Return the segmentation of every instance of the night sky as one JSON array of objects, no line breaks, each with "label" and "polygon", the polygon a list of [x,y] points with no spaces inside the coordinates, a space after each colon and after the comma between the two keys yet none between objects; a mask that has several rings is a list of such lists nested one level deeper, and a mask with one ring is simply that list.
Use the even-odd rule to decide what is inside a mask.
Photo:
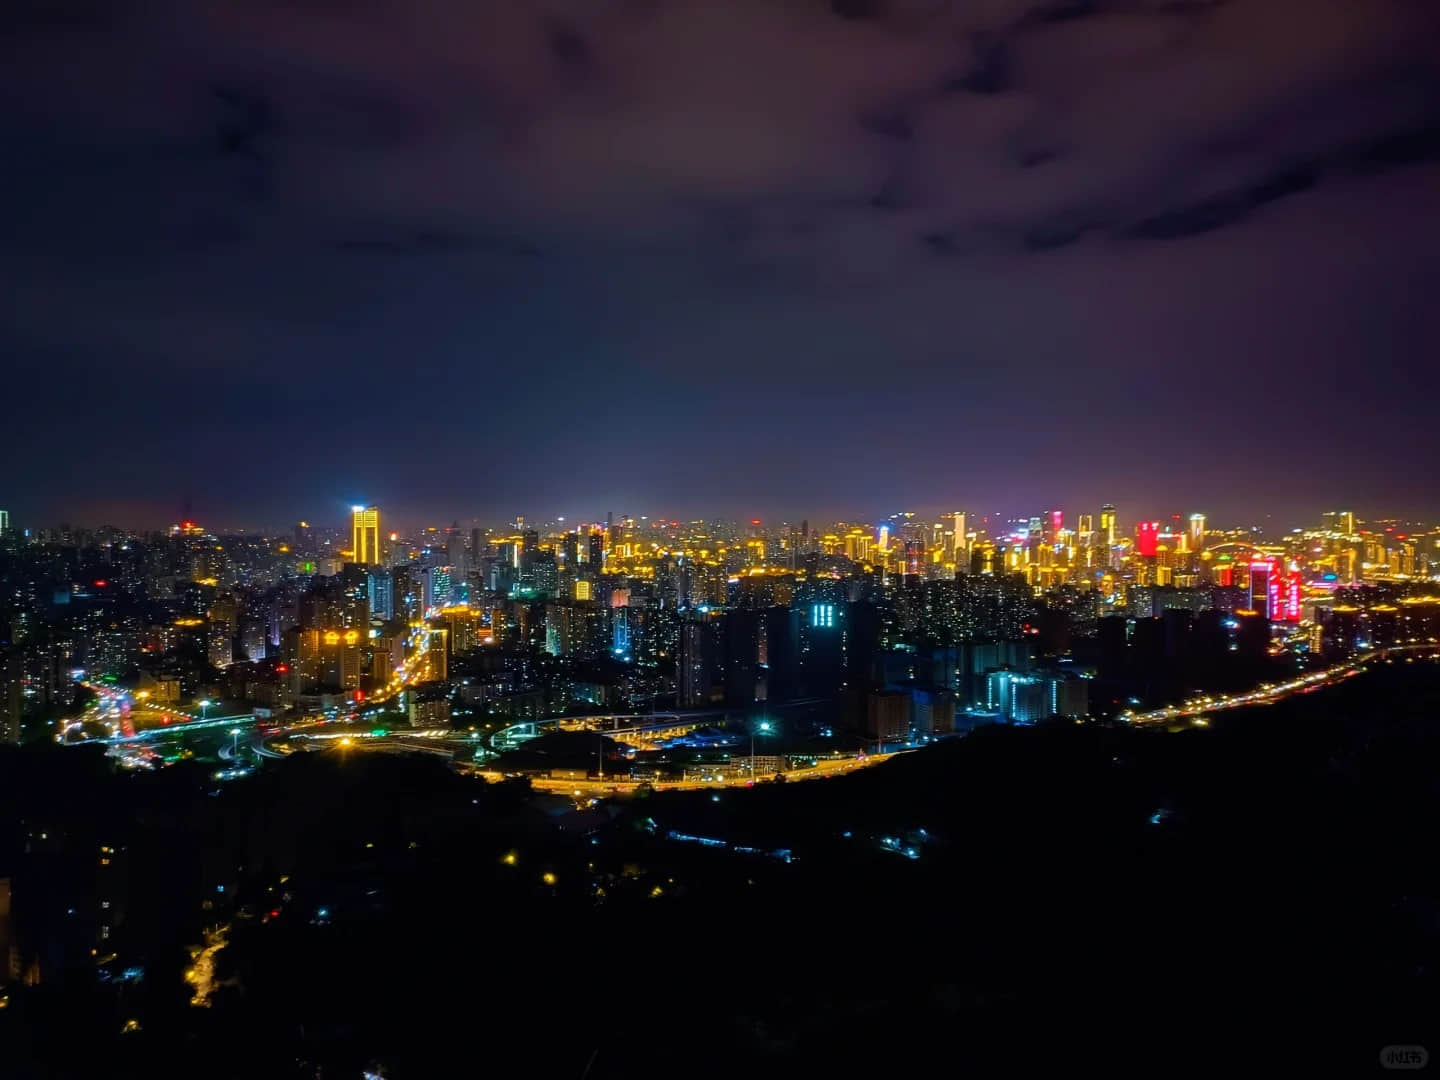
[{"label": "night sky", "polygon": [[1431,0],[1080,0],[555,0],[8,0],[0,9],[0,194],[0,348],[6,375],[0,501],[20,521],[166,525],[189,495],[197,518],[215,527],[341,520],[351,501],[377,501],[402,521],[714,512],[796,518],[950,509],[1027,512],[1119,502],[1123,518],[1203,509],[1212,519],[1315,518],[1325,508],[1437,516],[1436,395],[1440,381],[1440,5]]}]

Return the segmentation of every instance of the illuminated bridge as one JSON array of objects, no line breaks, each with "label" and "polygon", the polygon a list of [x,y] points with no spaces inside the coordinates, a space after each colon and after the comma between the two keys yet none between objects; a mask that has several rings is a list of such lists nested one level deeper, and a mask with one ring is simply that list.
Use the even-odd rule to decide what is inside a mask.
[{"label": "illuminated bridge", "polygon": [[142,742],[151,738],[159,738],[214,728],[225,728],[252,725],[257,722],[257,717],[252,713],[244,713],[231,716],[211,717],[205,719],[184,721],[147,727],[130,735],[121,734],[112,736],[105,741],[113,743],[129,743]]},{"label": "illuminated bridge", "polygon": [[497,752],[504,752],[546,733],[554,731],[581,731],[600,732],[617,740],[641,744],[655,741],[658,736],[678,736],[700,727],[710,726],[734,711],[720,709],[697,712],[575,716],[552,718],[515,724],[494,733],[491,737],[491,747]]}]

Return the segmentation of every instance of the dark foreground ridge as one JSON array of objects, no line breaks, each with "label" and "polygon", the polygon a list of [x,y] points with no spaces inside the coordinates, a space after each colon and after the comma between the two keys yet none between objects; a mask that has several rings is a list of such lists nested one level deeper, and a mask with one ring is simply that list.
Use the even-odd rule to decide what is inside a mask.
[{"label": "dark foreground ridge", "polygon": [[[1372,1072],[1385,1045],[1424,1044],[1436,1051],[1440,892],[1432,851],[1440,797],[1440,670],[1427,662],[1385,666],[1333,689],[1215,718],[1213,727],[1174,732],[1069,724],[987,729],[840,780],[661,794],[592,807],[462,777],[428,757],[301,755],[224,790],[182,765],[148,775],[115,775],[99,756],[34,748],[0,754],[0,878],[10,879],[12,969],[33,975],[0,1012],[0,1072],[7,1076],[421,1077],[482,1075],[609,1078],[661,1075],[904,1076],[1060,1068],[1163,1075],[1200,1069]],[[88,954],[94,919],[109,918],[115,959]]]}]

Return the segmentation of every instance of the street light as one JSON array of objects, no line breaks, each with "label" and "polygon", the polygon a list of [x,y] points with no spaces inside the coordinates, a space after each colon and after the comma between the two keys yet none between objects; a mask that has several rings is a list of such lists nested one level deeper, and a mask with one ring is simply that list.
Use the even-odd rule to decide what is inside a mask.
[{"label": "street light", "polygon": [[200,707],[202,711],[201,719],[204,720],[206,716],[206,712],[212,704],[211,700],[205,699],[197,703]]},{"label": "street light", "polygon": [[755,779],[756,774],[755,759],[755,736],[757,727],[762,734],[769,734],[771,731],[771,724],[768,720],[761,720],[758,725],[752,726],[750,733],[751,752],[750,755],[750,771],[752,783]]},{"label": "street light", "polygon": [[230,729],[230,733],[232,736],[232,759],[238,757],[238,735],[242,732],[239,727]]}]

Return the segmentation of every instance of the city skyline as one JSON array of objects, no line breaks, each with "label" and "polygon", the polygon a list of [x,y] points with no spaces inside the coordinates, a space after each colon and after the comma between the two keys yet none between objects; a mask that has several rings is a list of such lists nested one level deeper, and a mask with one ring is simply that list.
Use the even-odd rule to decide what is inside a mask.
[{"label": "city skyline", "polygon": [[352,516],[357,509],[380,510],[384,513],[382,531],[423,532],[428,529],[445,530],[455,525],[498,532],[513,528],[516,521],[549,527],[603,526],[608,518],[662,523],[779,527],[841,524],[874,526],[909,514],[916,524],[941,522],[959,513],[969,516],[972,529],[983,521],[991,530],[1058,511],[1063,515],[1066,528],[1076,532],[1079,519],[1089,516],[1096,525],[1105,506],[1115,509],[1118,529],[1132,539],[1137,524],[1154,521],[1163,529],[1189,530],[1191,519],[1198,516],[1211,532],[1255,530],[1281,535],[1316,527],[1326,514],[1347,513],[1357,521],[1428,528],[1440,515],[1396,511],[1394,507],[1366,513],[1362,503],[1327,503],[1301,509],[1291,518],[1268,513],[1240,514],[1230,519],[1192,506],[1160,512],[1136,511],[1123,502],[1103,501],[1093,504],[1046,502],[1044,511],[1018,506],[1000,511],[934,503],[946,509],[905,509],[834,514],[805,511],[760,516],[716,511],[694,514],[660,513],[643,514],[613,509],[591,514],[569,512],[538,514],[509,511],[466,515],[453,508],[430,517],[408,516],[388,502],[333,500],[329,518],[302,511],[266,522],[242,522],[223,512],[209,518],[198,511],[193,500],[185,499],[172,514],[144,517],[134,510],[128,516],[102,520],[63,515],[43,520],[20,518],[6,511],[18,531],[51,530],[64,526],[79,529],[115,528],[136,533],[160,531],[191,522],[211,532],[230,534],[289,534],[299,521],[310,527],[349,534],[353,528]]},{"label": "city skyline", "polygon": [[978,1075],[1252,1067],[1296,1076],[1423,1068],[1440,1046],[1440,878],[1428,859],[1440,798],[1440,471],[1434,464],[1440,351],[1440,0],[11,0],[0,15],[0,202],[0,1077],[436,1080],[472,1075],[595,1079]]}]

